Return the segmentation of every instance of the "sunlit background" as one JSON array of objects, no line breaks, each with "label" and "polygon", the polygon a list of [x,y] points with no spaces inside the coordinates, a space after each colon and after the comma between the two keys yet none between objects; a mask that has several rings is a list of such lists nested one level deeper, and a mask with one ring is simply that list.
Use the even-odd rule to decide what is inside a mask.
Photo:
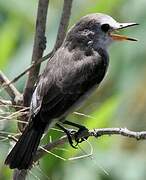
[{"label": "sunlit background", "polygon": [[[85,125],[91,129],[95,128],[110,127],[126,127],[131,130],[138,131],[146,130],[146,9],[146,0],[74,0],[71,19],[70,20],[70,26],[74,24],[81,16],[95,12],[103,12],[112,16],[117,20],[123,22],[136,22],[141,25],[122,31],[121,33],[137,38],[139,42],[122,42],[113,44],[109,49],[110,57],[110,65],[105,79],[100,87],[84,106],[77,111],[92,117],[85,117],[77,114],[73,114],[68,117],[69,120],[78,122]],[[119,136],[112,136],[108,137],[104,136],[98,139],[89,138],[89,143],[85,142],[76,150],[72,149],[68,144],[53,151],[56,154],[66,159],[64,161],[52,155],[48,154],[44,157],[36,167],[32,169],[27,178],[29,180],[41,179],[42,180],[48,179],[53,180],[130,180],[146,180],[146,141],[138,141]],[[0,68],[11,80],[29,66],[32,52],[36,13],[37,9],[37,0],[26,1],[10,0],[0,0]],[[50,0],[49,10],[47,22],[47,46],[45,54],[51,50],[54,44],[55,40],[62,8],[63,0]],[[0,137],[0,180],[9,180],[12,176],[12,171],[7,167],[3,165],[4,160],[13,143],[12,141]],[[16,120],[14,117],[13,121],[0,121],[0,132],[16,133]],[[42,143],[47,143],[51,139],[53,140],[62,134],[55,131],[51,130]],[[14,85],[22,92],[27,76],[27,74]],[[93,147],[93,156],[75,160],[68,160],[70,158],[91,153]],[[1,116],[5,112],[11,113],[14,109],[7,107],[0,109]],[[6,94],[2,92],[1,96],[6,99]],[[44,65],[43,63],[42,70]]]}]

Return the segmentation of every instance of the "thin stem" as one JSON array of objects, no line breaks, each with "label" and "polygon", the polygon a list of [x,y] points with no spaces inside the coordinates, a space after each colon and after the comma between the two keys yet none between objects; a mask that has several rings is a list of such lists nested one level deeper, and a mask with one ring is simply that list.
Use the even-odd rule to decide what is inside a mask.
[{"label": "thin stem", "polygon": [[[46,41],[45,34],[46,26],[47,12],[48,8],[49,0],[39,0],[38,7],[36,23],[36,28],[34,42],[32,57],[31,64],[32,62],[32,64],[36,62],[41,58],[42,58],[44,50],[45,50],[46,46]],[[36,81],[38,78],[40,68],[40,64],[38,64],[32,68],[29,72],[28,78],[24,91],[24,96],[23,94],[24,100],[24,106],[29,106],[30,104],[31,99],[33,91],[34,85],[36,82]]]},{"label": "thin stem", "polygon": [[[131,138],[138,140],[146,140],[146,131],[137,132],[128,130],[127,128],[100,128],[102,129],[97,129],[86,131],[81,134],[80,134],[78,138],[81,138],[94,137],[98,138],[105,135],[119,135]],[[66,143],[68,139],[67,136],[64,136],[59,139],[44,146],[42,147],[45,149],[48,151],[49,151],[57,147]],[[46,154],[46,153],[47,152],[42,149],[38,149],[38,150],[34,158],[34,162],[38,161],[41,158]],[[72,137],[74,140],[75,135],[75,131],[73,134],[72,132]]]},{"label": "thin stem", "polygon": [[[20,104],[21,101],[22,103],[22,96],[20,92],[11,84],[12,85],[7,86],[6,89],[5,89],[8,94],[11,98],[13,104],[18,104],[16,103]],[[0,85],[3,86],[3,84],[8,84],[10,82],[8,78],[1,72],[3,71],[0,71]]]},{"label": "thin stem", "polygon": [[71,13],[72,5],[73,0],[64,0],[64,2],[62,14],[60,22],[58,31],[56,41],[54,48],[54,50],[56,50],[60,47],[64,40],[68,26]]}]

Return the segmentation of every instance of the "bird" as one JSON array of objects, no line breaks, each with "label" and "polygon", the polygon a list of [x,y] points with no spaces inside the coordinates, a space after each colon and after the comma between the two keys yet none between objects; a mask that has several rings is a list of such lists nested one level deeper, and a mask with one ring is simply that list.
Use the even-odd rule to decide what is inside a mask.
[{"label": "bird", "polygon": [[[40,76],[32,96],[30,108],[30,113],[29,122],[19,139],[6,158],[5,163],[9,168],[13,169],[17,168],[19,170],[28,169],[32,166],[34,157],[38,148],[41,138],[45,132],[58,123],[60,127],[65,122],[72,125],[76,125],[75,123],[67,122],[66,120],[66,116],[81,106],[84,101],[95,91],[104,78],[109,64],[109,57],[108,48],[111,43],[117,41],[129,40],[130,41],[136,41],[136,39],[124,35],[120,35],[116,33],[118,30],[137,25],[137,23],[120,23],[107,14],[99,13],[92,13],[94,14],[89,14],[83,17],[74,25],[69,30],[62,44],[47,63],[46,67]],[[68,136],[70,143],[73,141]]]}]

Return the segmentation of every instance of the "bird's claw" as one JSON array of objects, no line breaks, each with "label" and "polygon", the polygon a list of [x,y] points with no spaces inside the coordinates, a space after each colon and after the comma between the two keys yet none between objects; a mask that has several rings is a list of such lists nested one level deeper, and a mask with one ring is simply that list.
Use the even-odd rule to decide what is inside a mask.
[{"label": "bird's claw", "polygon": [[[78,131],[72,130],[70,130],[57,123],[57,126],[65,132],[67,136],[69,143],[71,146],[72,147],[75,149],[77,149],[78,144],[83,142],[83,141],[87,140],[88,136],[89,136],[88,134],[89,130],[84,126],[80,125],[67,121],[65,121],[65,124],[71,125],[77,127],[78,129]],[[73,138],[73,133],[74,135],[75,144],[74,145]]]},{"label": "bird's claw", "polygon": [[82,135],[87,133],[87,135],[89,130],[85,127],[84,126],[80,128],[79,129],[75,134],[75,138],[76,146],[80,143],[81,143],[89,138],[87,137],[89,136],[86,136],[82,137]]},{"label": "bird's claw", "polygon": [[71,131],[67,130],[66,133],[69,143],[71,146],[72,147],[75,149],[77,149],[77,147],[78,143],[77,142],[74,146],[74,143],[72,139],[72,135],[73,131]]},{"label": "bird's claw", "polygon": [[[85,136],[83,137],[81,136],[87,132],[87,135],[89,130],[85,127],[84,126],[80,128],[79,129],[77,132],[73,131],[68,131],[70,130],[66,131],[66,134],[68,138],[69,144],[75,149],[79,148],[77,147],[79,143],[81,143],[89,138],[87,137],[89,136]],[[75,132],[74,136],[75,144],[74,143],[72,139],[72,135],[70,134],[74,133]]]}]

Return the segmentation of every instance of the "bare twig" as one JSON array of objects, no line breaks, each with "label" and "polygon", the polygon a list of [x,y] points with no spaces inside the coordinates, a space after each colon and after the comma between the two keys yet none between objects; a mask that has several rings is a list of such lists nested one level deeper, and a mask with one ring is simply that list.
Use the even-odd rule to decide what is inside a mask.
[{"label": "bare twig", "polygon": [[[24,106],[29,106],[31,98],[33,92],[33,88],[38,76],[40,67],[40,62],[41,62],[51,56],[61,45],[65,37],[66,32],[68,25],[71,12],[72,2],[74,0],[64,0],[64,5],[62,13],[62,15],[58,31],[56,42],[53,50],[49,55],[49,57],[47,54],[47,58],[42,58],[43,53],[45,46],[44,47],[45,40],[44,42],[45,36],[44,37],[45,32],[46,18],[47,13],[47,9],[49,0],[39,0],[38,12],[37,19],[36,31],[32,59],[32,63],[33,65],[31,66],[12,81],[11,82],[11,83],[17,80],[23,75],[30,70],[28,80],[26,84],[26,87],[24,91]],[[19,171],[15,170],[13,179],[17,180],[18,179],[25,179],[27,174],[27,171]]]},{"label": "bare twig", "polygon": [[15,136],[11,135],[8,135],[8,137],[9,139],[15,141],[13,142],[17,142],[19,137],[21,136],[19,135]]},{"label": "bare twig", "polygon": [[[35,36],[33,50],[32,59],[32,63],[36,62],[41,58],[42,58],[43,53],[46,46],[46,40],[45,36],[46,24],[47,13],[49,0],[39,0],[38,7],[37,15],[36,26]],[[26,86],[24,90],[24,96],[23,94],[24,100],[24,106],[29,106],[30,104],[31,98],[33,91],[34,85],[38,77],[40,68],[40,64],[38,64],[32,68],[29,72],[28,80],[26,84]]]},{"label": "bare twig", "polygon": [[[84,132],[77,137],[80,138],[91,137],[95,137],[97,138],[104,135],[119,135],[127,137],[136,139],[137,140],[146,140],[146,131],[137,132],[128,130],[127,128],[99,128],[101,129],[97,129],[86,131],[82,131]],[[57,147],[64,144],[68,141],[66,136],[64,136],[59,139],[53,142],[49,143],[42,148],[38,149],[38,150],[34,158],[34,162],[38,161],[41,158],[46,154],[48,153],[48,151],[52,150]],[[13,180],[25,180],[27,174],[27,170],[18,171],[20,170],[15,170],[13,178]],[[12,139],[11,140],[17,141],[16,136],[15,137],[11,136],[8,137]],[[75,134],[76,133],[72,133],[72,138],[74,138]],[[7,137],[7,134],[6,135]]]},{"label": "bare twig", "polygon": [[[64,136],[59,139],[51,143],[46,144],[48,145],[43,146],[43,148],[49,151],[57,147],[57,146],[65,144],[66,141],[67,143],[67,138],[68,137]],[[38,160],[46,154],[46,150],[45,152],[44,150],[40,148],[40,150],[39,148],[34,158],[34,162],[38,161]]]},{"label": "bare twig", "polygon": [[[6,89],[5,89],[8,94],[11,98],[13,104],[20,104],[21,101],[22,103],[22,96],[20,92],[19,94],[19,92],[12,84],[8,86],[7,85]],[[9,83],[9,79],[0,71],[0,85],[7,84]]]},{"label": "bare twig", "polygon": [[83,113],[77,112],[73,112],[73,114],[84,117],[92,119],[96,119],[96,118],[90,115],[88,115]]},{"label": "bare twig", "polygon": [[35,67],[37,65],[50,58],[51,58],[55,51],[55,50],[59,48],[63,41],[65,37],[66,31],[69,23],[69,19],[70,17],[72,4],[73,0],[64,0],[64,5],[62,15],[60,22],[59,28],[58,30],[56,42],[53,50],[48,54],[43,57],[39,58],[38,61],[32,62],[32,64],[21,73],[12,80],[7,84],[5,84],[4,83],[3,88],[5,88],[11,84],[16,82],[18,80],[29,71]]},{"label": "bare twig", "polygon": [[16,169],[14,172],[13,176],[13,180],[25,180],[27,175],[27,170],[21,170],[21,171]]},{"label": "bare twig", "polygon": [[[78,137],[79,138],[95,137],[98,138],[104,135],[119,135],[127,137],[136,139],[137,140],[146,140],[146,131],[137,132],[128,130],[127,128],[102,128],[98,129],[95,129],[87,131],[83,131],[82,134],[79,134]],[[59,146],[65,144],[68,140],[67,136],[62,136],[61,138],[53,142],[49,143],[42,148],[38,149],[38,150],[34,158],[34,162],[38,161],[41,158],[49,151],[50,151]],[[27,174],[23,169],[22,174],[20,171],[16,170],[17,172],[18,173],[15,172],[15,173],[20,179],[21,175],[22,177],[24,172],[25,176]],[[72,136],[73,140],[75,136],[75,133],[73,130]],[[18,174],[19,172],[19,177]],[[17,180],[16,178],[15,180]]]},{"label": "bare twig", "polygon": [[8,100],[0,99],[0,105],[12,106],[12,102]]},{"label": "bare twig", "polygon": [[[39,59],[42,58],[44,50],[46,47],[46,40],[45,36],[46,24],[47,15],[49,0],[39,0],[37,14],[36,24],[36,28],[34,42],[32,57],[32,59],[31,63],[34,64],[36,61],[37,63]],[[29,107],[33,91],[34,87],[34,83],[35,84],[39,74],[40,67],[40,63],[30,69],[28,79],[24,90],[23,99],[23,104],[24,106]],[[16,170],[15,169],[13,179],[18,180],[27,178],[26,177],[27,173],[28,172],[24,170],[20,171]],[[18,123],[19,129],[23,129],[23,125],[19,124]],[[25,116],[24,118],[21,119],[25,121],[26,120]]]},{"label": "bare twig", "polygon": [[6,89],[9,85],[16,82],[17,81],[24,75],[33,68],[37,65],[48,59],[52,56],[53,52],[52,50],[50,53],[45,56],[41,58],[36,62],[35,62],[27,68],[21,73],[13,79],[10,81],[8,82],[10,83],[4,83],[2,87],[2,88]]},{"label": "bare twig", "polygon": [[142,140],[146,139],[146,131],[134,132],[136,131],[131,131],[126,128],[103,128],[99,129],[96,129],[89,131],[89,136],[100,137],[98,136],[109,135],[121,135],[126,137],[133,138],[137,140]]},{"label": "bare twig", "polygon": [[[83,131],[82,135],[81,133],[78,138],[92,137],[96,137],[97,138],[104,135],[121,135],[126,137],[133,138],[137,140],[146,140],[146,131],[137,132],[128,130],[127,128],[103,128],[99,129],[96,129],[87,131]],[[48,151],[49,151],[61,145],[65,144],[68,140],[66,136],[64,136],[59,139],[53,142],[46,144],[48,145],[43,146],[43,148],[47,150]],[[38,161],[38,160],[44,156],[47,152],[42,149],[38,149],[38,150],[34,158],[34,162]],[[72,135],[72,138],[74,138],[75,134],[74,132]]]},{"label": "bare twig", "polygon": [[[0,116],[1,119],[0,120],[4,119],[11,120],[14,118],[20,117],[25,114],[27,115],[28,113],[29,108],[27,107],[23,108],[18,108],[20,109],[16,111],[7,116],[5,114],[4,118],[3,116]],[[18,122],[21,120],[16,120]],[[26,123],[28,122],[23,122]]]},{"label": "bare twig", "polygon": [[72,5],[73,0],[64,0],[64,2],[62,14],[60,22],[58,31],[57,36],[56,42],[54,48],[54,50],[56,50],[60,47],[64,40],[66,33],[69,22],[70,17],[71,13]]}]

